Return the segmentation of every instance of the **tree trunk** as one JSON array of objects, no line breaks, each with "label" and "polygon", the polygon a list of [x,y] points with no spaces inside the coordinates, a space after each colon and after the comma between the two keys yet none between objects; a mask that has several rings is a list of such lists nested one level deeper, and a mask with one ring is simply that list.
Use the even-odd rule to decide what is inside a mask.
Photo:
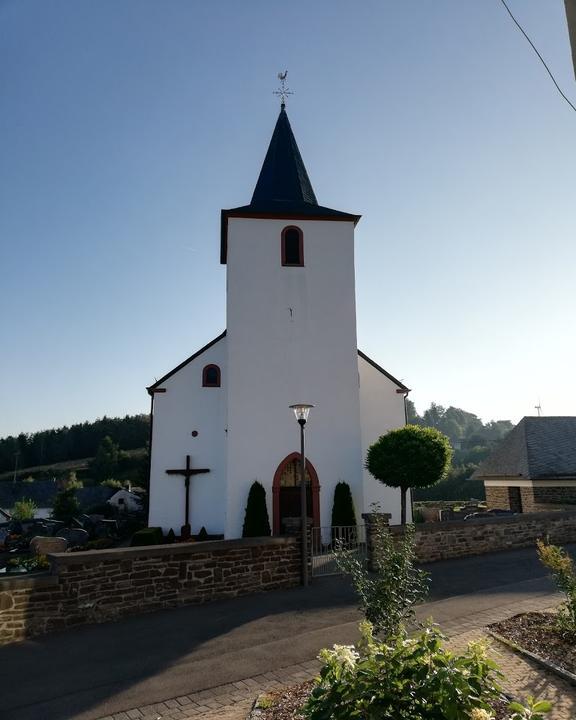
[{"label": "tree trunk", "polygon": [[401,525],[405,525],[406,523],[406,492],[407,494],[406,488],[401,488]]}]

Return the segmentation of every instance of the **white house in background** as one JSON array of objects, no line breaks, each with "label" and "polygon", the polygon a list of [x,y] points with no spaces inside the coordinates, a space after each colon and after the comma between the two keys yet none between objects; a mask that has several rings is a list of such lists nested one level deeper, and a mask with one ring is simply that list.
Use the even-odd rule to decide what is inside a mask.
[{"label": "white house in background", "polygon": [[136,494],[127,490],[122,488],[113,494],[106,502],[120,511],[131,512],[136,512],[142,509],[142,499]]},{"label": "white house in background", "polygon": [[316,527],[330,525],[335,484],[344,480],[351,488],[358,517],[376,502],[399,523],[401,493],[378,482],[363,468],[367,449],[381,434],[405,424],[405,398],[409,389],[357,349],[354,260],[354,228],[361,217],[318,205],[283,105],[250,204],[221,212],[221,260],[227,270],[227,329],[147,389],[152,397],[152,420],[149,525],[179,532],[185,518],[185,483],[182,475],[167,474],[167,469],[184,469],[189,454],[192,467],[210,470],[190,478],[189,520],[194,534],[204,526],[210,534],[223,533],[227,539],[241,536],[248,491],[256,479],[265,487],[270,521],[275,534],[282,533],[283,518],[299,515],[298,474],[299,427],[289,406],[300,401],[314,404],[307,426],[307,457],[309,481],[309,513]]}]

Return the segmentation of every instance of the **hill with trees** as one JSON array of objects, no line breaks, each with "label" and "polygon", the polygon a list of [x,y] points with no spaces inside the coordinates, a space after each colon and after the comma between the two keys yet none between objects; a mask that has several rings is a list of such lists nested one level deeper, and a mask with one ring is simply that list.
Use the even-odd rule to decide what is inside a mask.
[{"label": "hill with trees", "polygon": [[414,500],[463,500],[471,498],[484,499],[485,493],[482,481],[469,479],[472,473],[514,426],[509,420],[500,420],[484,423],[474,414],[452,406],[446,408],[433,402],[421,417],[417,412],[413,402],[407,399],[407,414],[409,423],[438,429],[449,438],[454,451],[451,468],[446,479],[431,487],[414,489],[413,494]]},{"label": "hill with trees", "polygon": [[93,422],[86,422],[28,434],[24,433],[0,439],[0,473],[12,472],[17,464],[20,474],[27,468],[53,465],[65,462],[95,457],[103,441],[108,438],[123,451],[132,451],[146,448],[149,441],[150,424],[148,415],[127,415],[123,418],[112,418],[104,417]]}]

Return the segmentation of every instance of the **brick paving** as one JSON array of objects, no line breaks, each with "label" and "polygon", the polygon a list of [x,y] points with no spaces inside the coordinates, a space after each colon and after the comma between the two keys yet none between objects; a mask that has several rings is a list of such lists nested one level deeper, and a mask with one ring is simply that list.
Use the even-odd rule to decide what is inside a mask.
[{"label": "brick paving", "polygon": [[[188,695],[168,699],[163,702],[136,708],[100,718],[99,720],[190,720],[195,717],[204,720],[245,720],[255,698],[260,693],[299,683],[317,676],[320,664],[316,659]],[[546,717],[550,720],[573,720],[576,716],[576,688],[528,660],[519,656],[501,643],[491,639],[489,653],[498,662],[505,677],[503,684],[506,691],[521,698],[531,695],[554,702],[554,710]],[[455,650],[462,650],[470,641],[488,637],[482,630],[486,625],[497,622],[517,613],[552,609],[556,603],[551,604],[551,595],[542,598],[520,601],[511,606],[502,606],[441,624],[442,630],[449,637],[448,645]],[[433,607],[427,606],[426,615],[433,613]]]}]

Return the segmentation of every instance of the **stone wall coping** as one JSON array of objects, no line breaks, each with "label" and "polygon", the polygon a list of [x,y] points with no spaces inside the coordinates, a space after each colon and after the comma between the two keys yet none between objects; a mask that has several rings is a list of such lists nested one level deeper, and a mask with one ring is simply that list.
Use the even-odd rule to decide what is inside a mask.
[{"label": "stone wall coping", "polygon": [[57,576],[47,574],[34,576],[22,574],[14,575],[4,574],[0,576],[0,592],[7,590],[32,589],[58,585],[59,580]]},{"label": "stone wall coping", "polygon": [[[576,518],[576,511],[548,511],[544,512],[520,513],[515,515],[497,516],[486,518],[480,518],[473,520],[457,520],[421,523],[416,524],[416,532],[434,532],[457,528],[471,528],[484,525],[495,524],[510,524],[533,521],[540,521]],[[400,533],[404,531],[401,525],[394,525],[389,527],[390,531],[394,533]]]},{"label": "stone wall coping", "polygon": [[95,563],[111,560],[119,561],[139,557],[159,557],[180,555],[203,554],[219,551],[226,551],[241,550],[247,548],[296,544],[298,540],[296,537],[260,537],[256,538],[244,538],[232,540],[222,540],[132,547],[112,548],[108,549],[48,554],[48,558],[55,560],[58,565],[77,565]]}]

